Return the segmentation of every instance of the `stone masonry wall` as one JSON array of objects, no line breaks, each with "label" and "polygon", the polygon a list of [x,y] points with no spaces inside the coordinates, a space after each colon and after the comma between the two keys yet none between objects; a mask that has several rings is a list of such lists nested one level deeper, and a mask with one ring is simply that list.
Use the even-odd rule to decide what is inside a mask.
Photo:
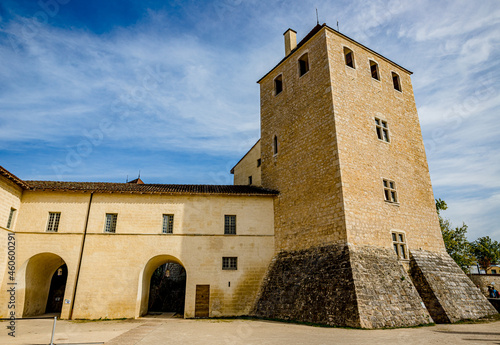
[{"label": "stone masonry wall", "polygon": [[361,327],[366,328],[395,327],[405,327],[431,323],[433,322],[406,270],[398,260],[393,250],[367,246],[350,246],[352,269],[360,317]]},{"label": "stone masonry wall", "polygon": [[[277,190],[281,193],[275,200],[275,229],[276,251],[284,250],[288,251],[305,249],[329,243],[345,243],[346,239],[340,173],[338,166],[338,151],[336,146],[331,84],[328,71],[325,31],[321,30],[305,44],[298,49],[260,81],[261,93],[261,132],[262,186],[268,188]],[[298,59],[308,53],[310,70],[303,75],[299,76]],[[283,82],[283,91],[276,96],[274,90],[274,78],[281,74]],[[278,153],[273,155],[273,137],[278,136]]]},{"label": "stone masonry wall", "polygon": [[396,255],[389,250],[372,247],[349,247],[345,245],[330,245],[305,250],[279,253],[273,260],[253,313],[255,316],[305,322],[311,322],[330,325],[369,328],[413,326],[433,322],[403,266],[398,263]]},{"label": "stone masonry wall", "polygon": [[496,311],[470,279],[464,273],[447,253],[438,253],[421,250],[412,250],[410,254],[411,259],[410,264],[410,273],[414,283],[430,313],[435,322],[440,323],[444,323],[455,322],[464,319],[475,319],[496,313]]},{"label": "stone masonry wall", "polygon": [[348,247],[344,245],[335,245],[331,246],[319,247],[299,251],[281,252],[273,259],[255,307],[253,312],[254,316],[341,326],[360,327],[360,322],[357,305]]}]

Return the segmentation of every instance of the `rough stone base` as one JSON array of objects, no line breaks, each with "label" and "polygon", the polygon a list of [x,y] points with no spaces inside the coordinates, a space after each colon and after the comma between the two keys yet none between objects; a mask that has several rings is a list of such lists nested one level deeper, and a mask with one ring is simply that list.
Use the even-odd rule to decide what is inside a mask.
[{"label": "rough stone base", "polygon": [[447,253],[438,253],[419,250],[412,250],[410,256],[410,271],[414,284],[419,292],[429,312],[436,323],[447,323],[454,322],[465,319],[475,319],[486,316],[495,314],[496,311],[470,279],[464,273],[454,261]]},{"label": "rough stone base", "polygon": [[359,311],[361,327],[366,328],[397,327],[414,326],[433,322],[405,268],[397,259],[395,252],[391,249],[364,246],[362,247],[350,247],[352,268]]},{"label": "rough stone base", "polygon": [[370,247],[349,247],[345,245],[332,245],[293,252],[283,252],[274,257],[252,315],[262,317],[343,326],[370,328],[408,326],[428,323],[432,321],[408,275],[398,262],[394,253],[389,250]]}]

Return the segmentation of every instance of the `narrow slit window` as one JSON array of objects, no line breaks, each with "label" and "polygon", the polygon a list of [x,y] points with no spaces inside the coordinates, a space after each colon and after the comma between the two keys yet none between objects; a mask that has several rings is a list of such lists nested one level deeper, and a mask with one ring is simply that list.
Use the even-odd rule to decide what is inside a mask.
[{"label": "narrow slit window", "polygon": [[58,232],[58,228],[59,226],[61,213],[59,212],[49,212],[49,217],[47,227],[47,232]]},{"label": "narrow slit window", "polygon": [[283,84],[282,75],[277,76],[274,81],[275,91],[275,95],[276,95],[280,94],[283,90]]},{"label": "narrow slit window", "polygon": [[16,209],[12,208],[10,210],[9,216],[6,227],[8,229],[10,229],[13,223],[13,222],[15,215]]},{"label": "narrow slit window", "polygon": [[301,76],[305,74],[309,71],[309,65],[308,54],[306,53],[300,57],[298,61],[299,65],[299,76]]},{"label": "narrow slit window", "polygon": [[378,64],[375,62],[370,60],[370,65],[371,77],[376,80],[380,80],[379,73]]},{"label": "narrow slit window", "polygon": [[273,139],[273,153],[275,156],[278,152],[278,137],[275,135]]},{"label": "narrow slit window", "polygon": [[261,158],[257,159],[257,167],[260,167],[261,165],[261,159],[259,159]]},{"label": "narrow slit window", "polygon": [[106,214],[105,225],[105,229],[104,231],[108,233],[114,233],[116,232],[117,218],[117,214]]},{"label": "narrow slit window", "polygon": [[386,202],[395,203],[399,202],[398,201],[396,186],[394,181],[383,179],[384,194],[384,198]]},{"label": "narrow slit window", "polygon": [[392,234],[393,247],[399,259],[406,260],[408,258],[406,242],[405,234],[403,233],[395,232],[390,233]]},{"label": "narrow slit window", "polygon": [[252,176],[249,176],[248,179],[248,184],[251,185],[252,185]]},{"label": "narrow slit window", "polygon": [[354,54],[352,50],[346,47],[344,47],[344,50],[345,64],[350,67],[354,69],[355,68],[354,55]]},{"label": "narrow slit window", "polygon": [[402,91],[400,79],[399,75],[393,72],[392,73],[392,77],[394,89],[401,92]]},{"label": "narrow slit window", "polygon": [[222,269],[225,270],[237,270],[237,257],[223,257],[222,264]]},{"label": "narrow slit window", "polygon": [[167,234],[171,234],[173,233],[174,215],[172,214],[164,214],[163,216],[163,220],[162,233]]},{"label": "narrow slit window", "polygon": [[382,120],[378,118],[375,118],[376,131],[378,139],[386,142],[390,142],[389,131],[388,125],[387,121]]}]

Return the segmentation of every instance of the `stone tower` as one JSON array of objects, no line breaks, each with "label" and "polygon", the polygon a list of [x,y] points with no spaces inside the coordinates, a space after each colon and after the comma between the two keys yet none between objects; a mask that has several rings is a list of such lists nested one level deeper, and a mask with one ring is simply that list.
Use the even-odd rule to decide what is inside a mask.
[{"label": "stone tower", "polygon": [[480,292],[446,253],[441,235],[410,77],[411,72],[324,24],[317,26],[297,45],[295,30],[285,31],[285,58],[259,81],[261,93],[261,139],[233,169],[235,181],[260,181],[263,187],[279,191],[279,196],[275,200],[275,254],[254,309],[257,316],[367,328],[407,326],[436,322],[452,322],[467,318],[477,318],[496,312]]}]

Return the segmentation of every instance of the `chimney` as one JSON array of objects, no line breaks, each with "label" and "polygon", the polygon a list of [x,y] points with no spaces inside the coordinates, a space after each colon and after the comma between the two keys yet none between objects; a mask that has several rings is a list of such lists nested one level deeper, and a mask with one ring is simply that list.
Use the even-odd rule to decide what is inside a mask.
[{"label": "chimney", "polygon": [[297,46],[296,31],[293,30],[289,28],[284,34],[285,46],[285,56],[288,56],[292,50],[296,48]]}]

